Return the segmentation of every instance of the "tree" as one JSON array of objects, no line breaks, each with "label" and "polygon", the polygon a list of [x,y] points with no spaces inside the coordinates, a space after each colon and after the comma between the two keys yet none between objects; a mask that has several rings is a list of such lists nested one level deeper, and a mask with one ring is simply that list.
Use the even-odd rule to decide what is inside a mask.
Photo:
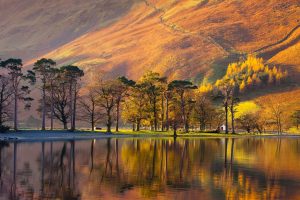
[{"label": "tree", "polygon": [[179,100],[175,97],[174,96],[171,100],[171,102],[169,108],[169,117],[168,122],[170,126],[171,124],[173,131],[173,136],[176,137],[177,137],[177,130],[179,126],[183,124],[182,116],[181,111],[180,113],[181,108]]},{"label": "tree", "polygon": [[42,58],[34,63],[33,71],[34,71],[38,79],[39,78],[41,80],[42,84],[41,88],[42,92],[42,130],[45,130],[45,126],[46,122],[45,123],[46,117],[46,88],[49,81],[50,79],[51,81],[51,70],[56,64],[53,60],[44,58]]},{"label": "tree", "polygon": [[214,108],[207,93],[198,92],[196,96],[195,111],[196,119],[199,121],[200,125],[200,130],[203,131],[207,128],[207,124],[211,121],[211,116],[213,115],[214,109]]},{"label": "tree", "polygon": [[193,85],[190,81],[180,80],[174,80],[168,84],[168,90],[172,91],[178,96],[180,104],[182,121],[183,121],[184,127],[185,132],[188,133],[189,131],[189,123],[187,114],[189,109],[187,109],[190,104],[195,102],[188,98],[187,92],[194,89],[197,89],[197,86]]},{"label": "tree", "polygon": [[14,109],[13,115],[14,121],[14,130],[17,131],[18,129],[18,104],[19,100],[21,100],[25,102],[25,108],[30,108],[30,103],[33,99],[28,96],[30,92],[29,88],[30,87],[25,84],[27,83],[31,83],[31,84],[35,83],[35,73],[29,70],[26,75],[23,72],[23,67],[22,69],[23,64],[21,59],[17,59],[11,58],[1,62],[1,67],[2,67],[7,70],[8,75],[12,89],[13,93]]},{"label": "tree", "polygon": [[91,124],[91,128],[93,132],[94,130],[95,124],[100,121],[100,120],[102,117],[102,112],[98,104],[97,103],[98,96],[95,88],[93,87],[89,87],[86,95],[82,96],[79,102],[80,108],[81,108],[80,113],[80,119]]},{"label": "tree", "polygon": [[161,89],[160,88],[161,92],[160,96],[161,102],[161,131],[164,131],[166,127],[167,131],[169,128],[167,124],[168,124],[168,106],[169,102],[168,98],[169,94],[168,89],[167,79],[163,79],[165,80],[162,80],[160,85]]},{"label": "tree", "polygon": [[48,83],[46,89],[49,94],[50,110],[50,130],[53,130],[54,126],[54,98],[55,88],[59,85],[55,84],[60,75],[60,70],[56,68],[50,68],[49,70],[48,79]]},{"label": "tree", "polygon": [[300,110],[296,110],[296,112],[295,110],[291,117],[294,124],[296,125],[297,129],[299,128],[300,120]]},{"label": "tree", "polygon": [[241,128],[245,130],[249,133],[252,132],[250,131],[257,127],[256,124],[257,126],[257,120],[258,120],[254,114],[252,113],[247,113],[245,114],[240,116],[237,120],[237,121]]},{"label": "tree", "polygon": [[11,119],[11,111],[10,106],[12,101],[13,91],[11,86],[10,81],[7,76],[3,75],[0,75],[0,126],[3,126],[3,124]]},{"label": "tree", "polygon": [[216,85],[219,89],[222,95],[223,99],[223,105],[225,112],[225,133],[227,134],[229,133],[228,128],[228,109],[230,102],[230,98],[231,100],[234,89],[234,82],[229,79],[225,79],[223,80],[218,80],[216,83]]},{"label": "tree", "polygon": [[117,93],[116,106],[116,132],[120,131],[119,130],[120,111],[120,108],[121,102],[125,96],[126,97],[128,95],[128,91],[129,87],[131,87],[135,85],[135,82],[132,80],[127,79],[125,76],[121,76],[123,77],[119,77],[117,80],[119,84],[119,85]]},{"label": "tree", "polygon": [[105,111],[106,117],[106,121],[107,131],[105,131],[109,134],[111,134],[111,128],[113,121],[112,117],[113,113],[113,110],[116,105],[117,101],[118,87],[119,85],[116,80],[108,80],[106,81],[100,81],[100,83],[97,87],[96,91],[99,96],[98,100],[96,101],[98,102],[100,107]]},{"label": "tree", "polygon": [[257,113],[253,113],[254,117],[256,124],[255,122],[255,127],[259,133],[263,133],[265,131],[265,127],[267,123],[267,119],[266,114],[259,112],[255,112]]},{"label": "tree", "polygon": [[260,111],[256,112],[250,112],[243,114],[237,118],[237,123],[240,128],[246,130],[249,134],[252,130],[253,132],[255,129],[260,133],[262,133],[264,129],[265,124],[266,122],[264,116],[261,116]]},{"label": "tree", "polygon": [[170,102],[172,98],[172,92],[168,90],[168,88],[164,91],[163,95],[166,100],[166,120],[165,122],[166,130],[169,131],[169,124],[170,126],[169,117],[169,108]]},{"label": "tree", "polygon": [[50,116],[53,114],[54,116],[56,118],[63,124],[63,129],[68,129],[68,128],[67,124],[71,114],[70,111],[70,106],[69,85],[64,76],[64,73],[60,70],[59,69],[56,79],[55,83],[53,87],[55,88],[55,92],[50,96],[46,102],[50,105],[53,103],[53,113],[52,113],[52,109],[50,115]]},{"label": "tree", "polygon": [[224,111],[221,109],[215,109],[212,114],[213,119],[211,119],[212,121],[213,126],[217,127],[216,130],[216,132],[220,133],[218,132],[220,132],[220,128],[221,126],[224,122]]},{"label": "tree", "polygon": [[158,129],[158,106],[159,98],[161,98],[161,96],[163,89],[161,84],[166,81],[166,78],[164,77],[160,77],[160,75],[161,74],[150,71],[149,70],[142,78],[140,84],[144,87],[146,95],[147,95],[151,108],[150,109],[153,115],[153,119],[154,129],[156,132]]},{"label": "tree", "polygon": [[238,92],[233,91],[233,93],[231,97],[230,96],[229,104],[229,108],[231,115],[231,120],[232,134],[235,134],[235,118],[236,106],[239,101],[240,101],[238,97],[236,97],[236,93]]},{"label": "tree", "polygon": [[286,100],[284,95],[276,95],[278,96],[273,96],[262,98],[258,100],[258,103],[270,117],[271,120],[275,123],[278,135],[279,134],[281,134],[283,130],[283,123],[284,117],[286,113]]},{"label": "tree", "polygon": [[76,127],[76,113],[77,103],[79,88],[79,82],[81,77],[85,75],[84,74],[83,70],[82,70],[76,66],[70,65],[66,66],[61,67],[62,72],[64,73],[64,76],[67,81],[69,85],[70,104],[71,122],[71,131],[74,131]]},{"label": "tree", "polygon": [[146,120],[149,116],[149,110],[148,112],[149,103],[146,99],[145,91],[143,86],[141,84],[137,83],[130,88],[128,98],[124,106],[125,106],[126,112],[123,113],[123,117],[128,121],[133,123],[133,130],[140,131],[140,127],[142,123],[142,120]]}]

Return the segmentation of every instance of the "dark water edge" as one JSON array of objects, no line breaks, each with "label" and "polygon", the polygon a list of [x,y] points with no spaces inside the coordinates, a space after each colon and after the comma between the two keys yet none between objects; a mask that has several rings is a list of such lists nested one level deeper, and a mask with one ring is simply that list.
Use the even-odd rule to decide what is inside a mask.
[{"label": "dark water edge", "polygon": [[25,142],[0,142],[0,199],[200,199],[252,199],[297,199],[300,195],[300,137],[271,137],[211,138],[105,138],[98,140],[84,140]]},{"label": "dark water edge", "polygon": [[[175,138],[172,134],[164,132],[142,133],[144,132],[138,133],[112,133],[108,134],[104,132],[77,131],[73,132],[61,130],[55,131],[26,130],[21,131],[4,133],[0,134],[0,141],[4,141],[11,142],[16,141],[20,142],[51,141],[58,141],[81,140],[101,139],[112,138]],[[268,138],[272,137],[281,138],[300,138],[300,135],[294,134],[285,134],[281,135],[275,134],[222,134],[215,133],[188,133],[186,134],[180,134],[175,137],[178,138],[244,138],[251,137]]]}]

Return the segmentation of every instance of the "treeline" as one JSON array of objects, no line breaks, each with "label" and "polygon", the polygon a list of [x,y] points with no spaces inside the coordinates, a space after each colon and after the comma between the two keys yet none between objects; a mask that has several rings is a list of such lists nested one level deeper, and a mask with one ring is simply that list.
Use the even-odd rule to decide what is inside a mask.
[{"label": "treeline", "polygon": [[42,120],[41,129],[46,130],[46,117],[50,118],[52,131],[54,127],[54,119],[61,121],[65,129],[67,129],[67,123],[70,122],[71,126],[70,130],[75,130],[76,111],[79,88],[78,86],[80,79],[84,74],[84,72],[76,66],[69,65],[56,68],[56,64],[53,60],[44,58],[35,62],[32,70],[24,71],[23,64],[21,59],[15,59],[11,58],[0,62],[1,69],[0,82],[0,128],[3,133],[10,128],[4,125],[8,122],[13,121],[13,128],[16,132],[18,129],[19,102],[25,105],[25,109],[30,109],[32,101],[34,100],[30,95],[32,88],[37,87],[41,92],[41,98],[39,101],[40,105],[38,110],[42,113]]},{"label": "treeline", "polygon": [[[79,120],[90,124],[92,131],[99,124],[105,123],[107,133],[111,133],[113,124],[118,133],[121,121],[126,124],[130,124],[134,132],[143,129],[149,129],[155,131],[169,131],[171,128],[176,136],[178,128],[187,134],[192,129],[198,129],[202,131],[219,132],[224,128],[225,133],[236,132],[235,127],[250,132],[255,131],[261,132],[274,126],[280,134],[283,130],[284,108],[271,101],[265,102],[261,101],[257,103],[260,107],[260,112],[264,110],[270,115],[264,117],[257,112],[248,112],[235,117],[240,94],[248,90],[265,85],[280,84],[287,76],[287,72],[275,67],[271,68],[263,64],[263,60],[250,55],[245,61],[231,64],[223,78],[212,84],[204,83],[197,85],[187,80],[169,80],[158,73],[149,71],[144,74],[139,80],[135,81],[123,76],[115,79],[98,79],[83,86],[81,79],[85,74],[79,67],[70,65],[58,68],[53,60],[43,58],[35,63],[33,69],[24,73],[22,67],[22,61],[18,59],[9,59],[1,62],[0,91],[0,124],[3,129],[8,121],[14,121],[14,130],[18,130],[18,101],[23,101],[28,110],[33,99],[29,97],[31,87],[35,84],[41,91],[41,97],[39,101],[39,111],[42,117],[41,129],[46,130],[46,119],[50,119],[50,130],[54,129],[54,119],[60,121],[64,128],[74,131]],[[299,113],[295,112],[292,117],[295,122],[299,123]]]}]

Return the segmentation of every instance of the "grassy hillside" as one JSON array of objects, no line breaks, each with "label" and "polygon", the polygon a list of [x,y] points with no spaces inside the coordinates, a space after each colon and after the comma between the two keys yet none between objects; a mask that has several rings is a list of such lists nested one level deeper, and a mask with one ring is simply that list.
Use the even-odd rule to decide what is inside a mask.
[{"label": "grassy hillside", "polygon": [[[273,94],[285,92],[287,96],[292,97],[299,93],[300,73],[300,62],[299,58],[300,48],[300,14],[300,0],[253,0],[249,1],[231,0],[125,0],[121,3],[117,0],[77,0],[75,4],[73,0],[45,1],[37,1],[31,0],[20,2],[16,0],[0,0],[0,46],[1,54],[7,56],[15,55],[26,59],[28,67],[39,57],[48,57],[56,60],[60,64],[75,64],[83,68],[88,75],[97,76],[99,72],[104,73],[109,77],[115,77],[121,75],[126,75],[136,80],[147,70],[157,71],[167,76],[171,79],[191,79],[199,82],[206,76],[211,82],[223,76],[229,63],[241,59],[248,53],[255,53],[262,57],[271,65],[275,65],[288,69],[290,76],[290,81],[282,88],[270,90]],[[255,91],[251,98],[258,96],[264,96],[269,90],[263,90],[264,93]]]},{"label": "grassy hillside", "polygon": [[[300,23],[297,19],[300,14],[299,2],[295,0],[290,0],[283,2],[279,0],[246,1],[188,0],[177,1],[147,0],[134,5],[128,13],[114,23],[96,31],[89,32],[69,43],[45,55],[55,59],[62,63],[72,63],[80,65],[87,71],[95,69],[113,76],[125,74],[133,78],[138,78],[142,72],[150,69],[163,73],[171,78],[190,78],[199,80],[205,76],[213,77],[220,76],[230,61],[237,60],[245,53],[250,53],[269,44],[275,43],[283,38],[295,27]],[[294,48],[298,43],[298,39],[286,45],[286,48]],[[293,33],[293,38],[300,34],[298,30]],[[281,53],[281,49],[276,54]]]},{"label": "grassy hillside", "polygon": [[133,0],[124,0],[120,4],[118,0],[58,0],[54,1],[40,0],[28,0],[24,1],[14,0],[0,0],[0,56],[2,58],[11,56],[20,57],[26,60],[42,55],[67,43],[82,35],[93,31],[105,26],[109,25],[128,12],[133,4],[137,1]]}]

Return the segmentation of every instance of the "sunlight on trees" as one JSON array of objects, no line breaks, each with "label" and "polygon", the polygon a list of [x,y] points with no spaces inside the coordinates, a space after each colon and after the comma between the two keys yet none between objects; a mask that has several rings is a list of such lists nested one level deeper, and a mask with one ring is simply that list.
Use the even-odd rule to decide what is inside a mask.
[{"label": "sunlight on trees", "polygon": [[[54,129],[54,119],[62,123],[64,129],[68,129],[68,123],[72,132],[76,129],[76,121],[88,123],[93,132],[98,124],[106,123],[106,133],[111,133],[114,125],[117,133],[120,126],[131,127],[133,131],[147,130],[156,131],[168,131],[173,128],[173,135],[177,136],[177,131],[187,133],[191,130],[205,132],[220,132],[223,126],[227,135],[230,128],[233,135],[237,131],[257,132],[261,133],[267,130],[275,130],[280,134],[285,129],[293,125],[299,127],[298,112],[287,114],[284,97],[269,98],[261,98],[256,102],[241,102],[241,98],[246,91],[283,83],[288,74],[280,68],[265,65],[262,59],[249,55],[246,60],[229,64],[225,75],[214,83],[209,82],[205,77],[198,86],[188,80],[169,80],[157,72],[149,71],[142,75],[140,79],[136,81],[131,80],[124,76],[116,78],[105,78],[100,74],[93,73],[93,78],[83,84],[82,78],[85,74],[79,67],[70,65],[57,67],[54,60],[43,58],[35,62],[32,71],[28,71],[26,75],[22,73],[22,59],[9,59],[1,62],[0,89],[0,126],[2,127],[14,120],[14,129],[17,130],[18,118],[18,100],[24,101],[26,109],[30,107],[30,103],[33,99],[28,96],[31,90],[28,84],[37,82],[36,87],[41,90],[41,97],[38,110],[42,115],[41,126],[42,130],[46,130],[46,118],[50,120],[50,130]],[[286,122],[289,118],[292,122]]]}]

